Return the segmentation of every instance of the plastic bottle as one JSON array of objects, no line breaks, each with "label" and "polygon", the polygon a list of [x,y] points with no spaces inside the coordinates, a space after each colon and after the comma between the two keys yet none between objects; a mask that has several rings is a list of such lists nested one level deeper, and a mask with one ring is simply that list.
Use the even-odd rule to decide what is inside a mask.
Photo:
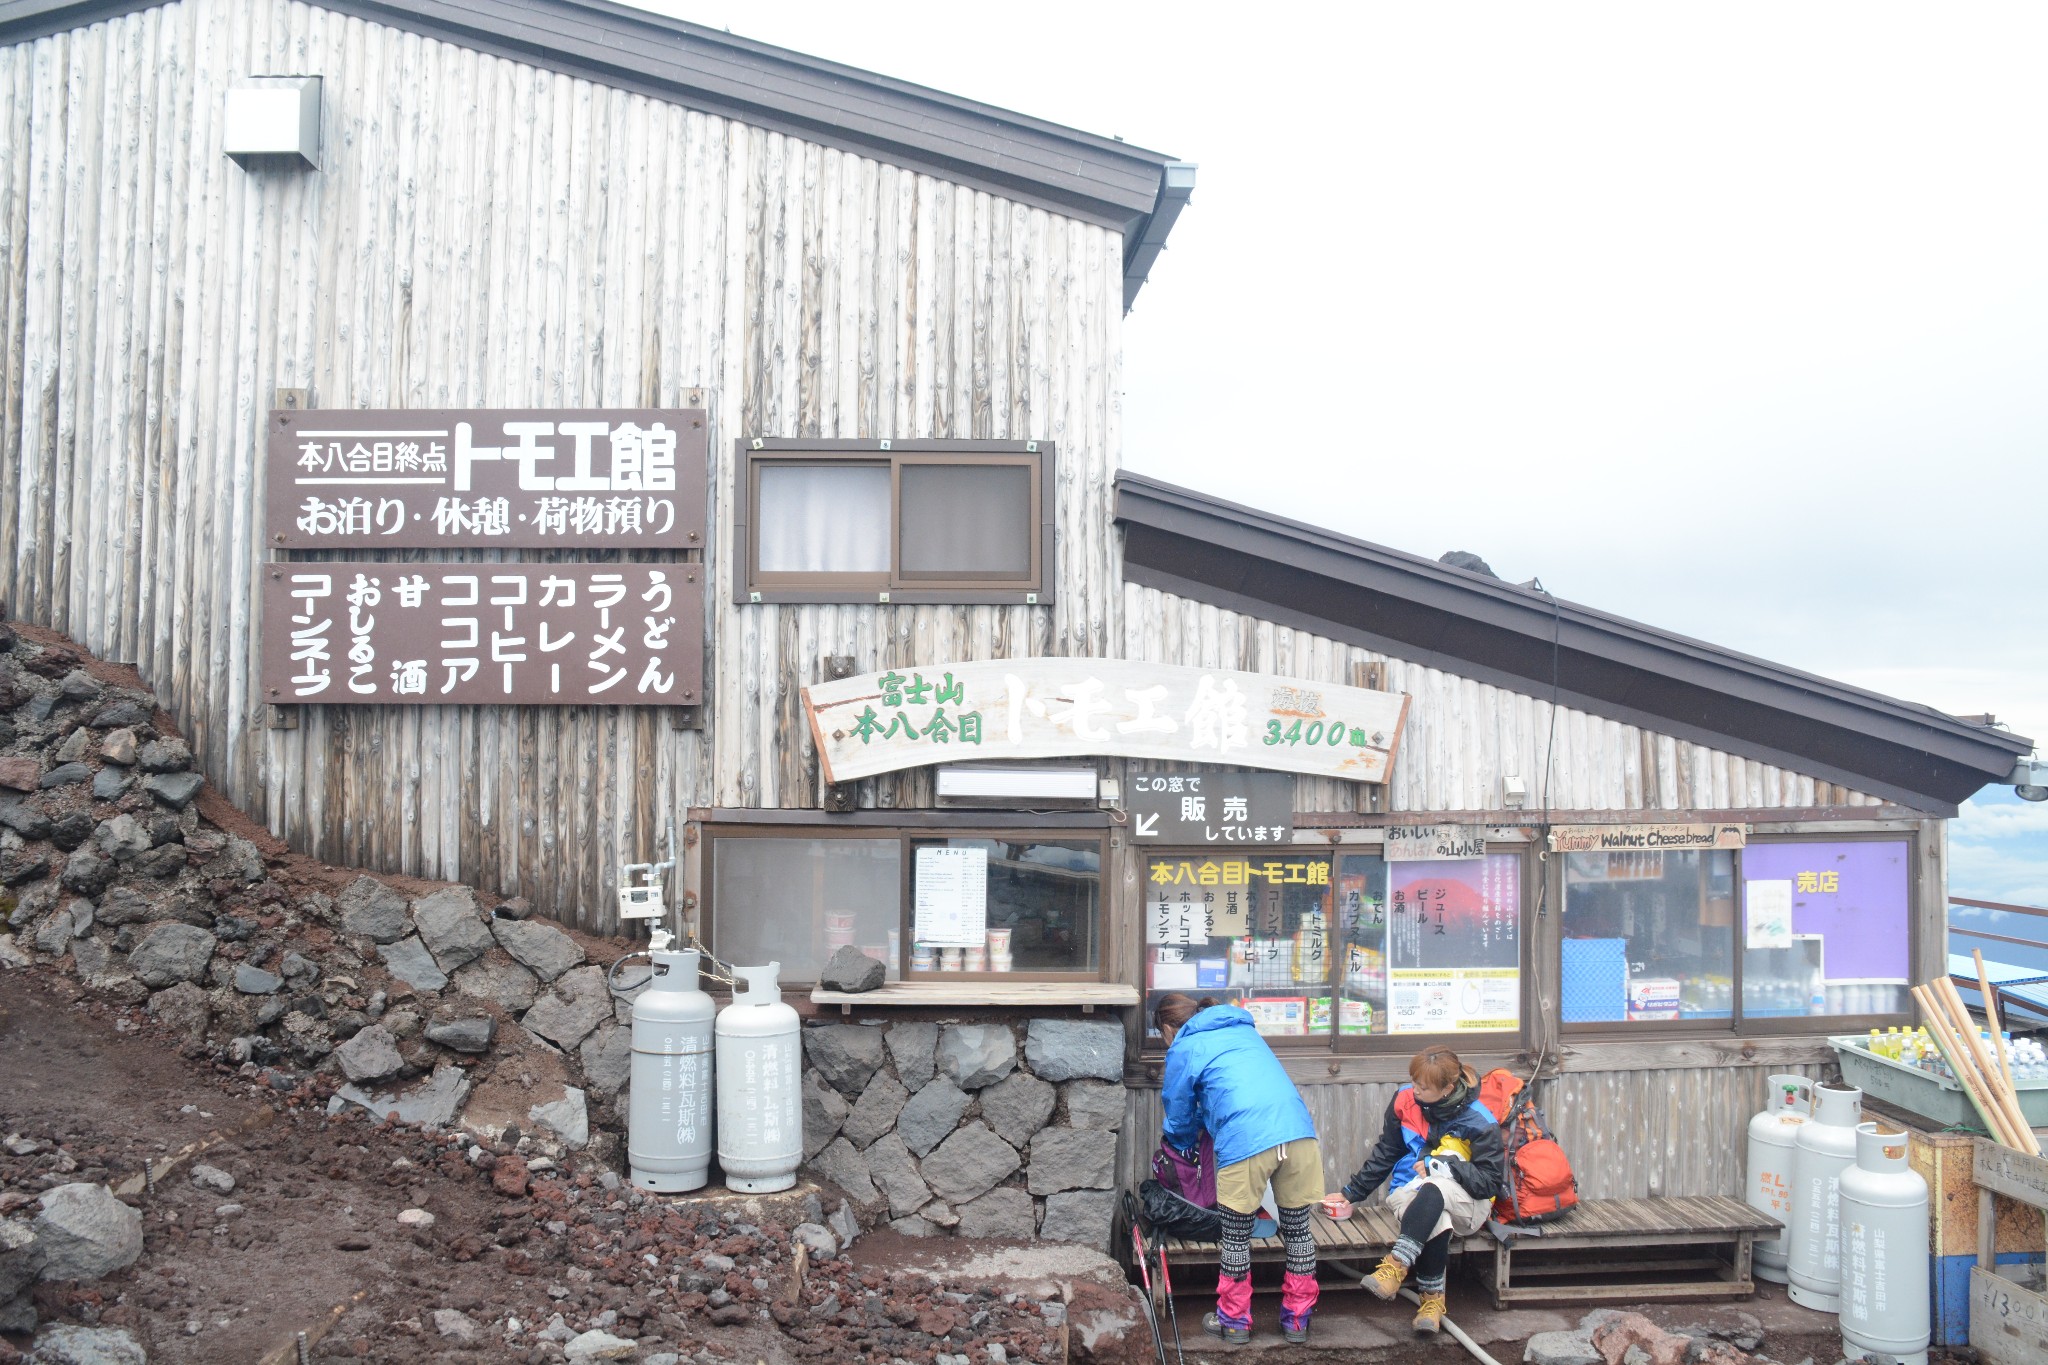
[{"label": "plastic bottle", "polygon": [[1808,977],[1808,1014],[1814,1016],[1825,1016],[1828,1012],[1827,988],[1820,969],[1815,967]]}]

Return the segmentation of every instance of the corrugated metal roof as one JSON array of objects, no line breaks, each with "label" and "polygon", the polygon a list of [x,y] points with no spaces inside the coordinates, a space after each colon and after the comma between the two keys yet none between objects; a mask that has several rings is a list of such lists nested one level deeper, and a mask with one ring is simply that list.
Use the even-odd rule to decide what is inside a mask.
[{"label": "corrugated metal roof", "polygon": [[1131,581],[1543,696],[1554,686],[1564,703],[1840,783],[1934,814],[1953,815],[1957,802],[2009,776],[2014,760],[2034,749],[2032,740],[1580,606],[1480,575],[1124,471],[1116,481],[1116,518],[1125,531],[1125,574]]},{"label": "corrugated metal roof", "polygon": [[[1120,231],[1124,235],[1127,308],[1192,186],[1193,167],[1170,156],[710,28],[598,0],[328,0],[320,7],[414,31],[875,157]],[[20,42],[152,6],[153,0],[0,0],[0,42]]]}]

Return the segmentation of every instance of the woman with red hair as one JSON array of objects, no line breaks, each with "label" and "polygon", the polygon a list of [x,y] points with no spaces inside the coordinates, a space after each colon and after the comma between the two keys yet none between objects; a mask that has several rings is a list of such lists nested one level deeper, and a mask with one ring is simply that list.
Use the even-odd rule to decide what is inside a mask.
[{"label": "woman with red hair", "polygon": [[1412,1084],[1400,1088],[1387,1110],[1380,1139],[1361,1170],[1338,1193],[1323,1200],[1329,1217],[1341,1221],[1385,1180],[1389,1205],[1401,1219],[1399,1239],[1364,1283],[1379,1299],[1393,1300],[1412,1268],[1421,1305],[1412,1323],[1416,1332],[1439,1332],[1446,1314],[1446,1273],[1451,1235],[1470,1236],[1484,1225],[1493,1199],[1500,1192],[1505,1172],[1504,1149],[1496,1117],[1477,1101],[1477,1075],[1447,1046],[1432,1046],[1415,1055],[1408,1066]]}]

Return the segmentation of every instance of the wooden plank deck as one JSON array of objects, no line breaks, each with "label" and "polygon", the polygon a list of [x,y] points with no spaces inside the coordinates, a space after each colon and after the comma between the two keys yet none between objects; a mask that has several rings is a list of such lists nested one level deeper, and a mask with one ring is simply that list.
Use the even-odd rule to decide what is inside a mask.
[{"label": "wooden plank deck", "polygon": [[[1782,1225],[1739,1200],[1722,1196],[1585,1201],[1557,1222],[1520,1227],[1493,1224],[1453,1249],[1482,1255],[1481,1270],[1494,1292],[1496,1307],[1523,1302],[1591,1303],[1670,1298],[1748,1298],[1755,1290],[1750,1268],[1753,1239],[1774,1234]],[[1398,1235],[1398,1220],[1384,1204],[1357,1208],[1352,1218],[1340,1224],[1314,1209],[1310,1226],[1320,1261],[1371,1264],[1388,1251]],[[1162,1241],[1171,1263],[1193,1267],[1217,1264],[1221,1256],[1218,1244],[1169,1238]],[[1601,1285],[1525,1284],[1517,1279],[1629,1275],[1628,1282]],[[1284,1260],[1284,1245],[1277,1236],[1253,1240],[1254,1263]],[[1693,1251],[1598,1257],[1599,1249],[1673,1248]]]}]

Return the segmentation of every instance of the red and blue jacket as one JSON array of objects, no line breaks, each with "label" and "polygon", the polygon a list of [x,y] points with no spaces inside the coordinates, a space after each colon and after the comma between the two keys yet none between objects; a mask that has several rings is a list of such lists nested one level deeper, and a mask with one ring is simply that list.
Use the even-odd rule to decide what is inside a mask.
[{"label": "red and blue jacket", "polygon": [[[1445,1118],[1416,1101],[1411,1084],[1402,1086],[1386,1110],[1382,1135],[1360,1171],[1343,1188],[1344,1197],[1351,1202],[1363,1201],[1385,1180],[1391,1193],[1419,1177],[1419,1163],[1434,1153],[1443,1160],[1462,1189],[1476,1199],[1491,1200],[1501,1192],[1505,1171],[1504,1148],[1497,1118],[1475,1098]],[[1448,1138],[1454,1140],[1449,1152],[1438,1152]],[[1469,1152],[1468,1157],[1454,1154],[1460,1145]]]}]

